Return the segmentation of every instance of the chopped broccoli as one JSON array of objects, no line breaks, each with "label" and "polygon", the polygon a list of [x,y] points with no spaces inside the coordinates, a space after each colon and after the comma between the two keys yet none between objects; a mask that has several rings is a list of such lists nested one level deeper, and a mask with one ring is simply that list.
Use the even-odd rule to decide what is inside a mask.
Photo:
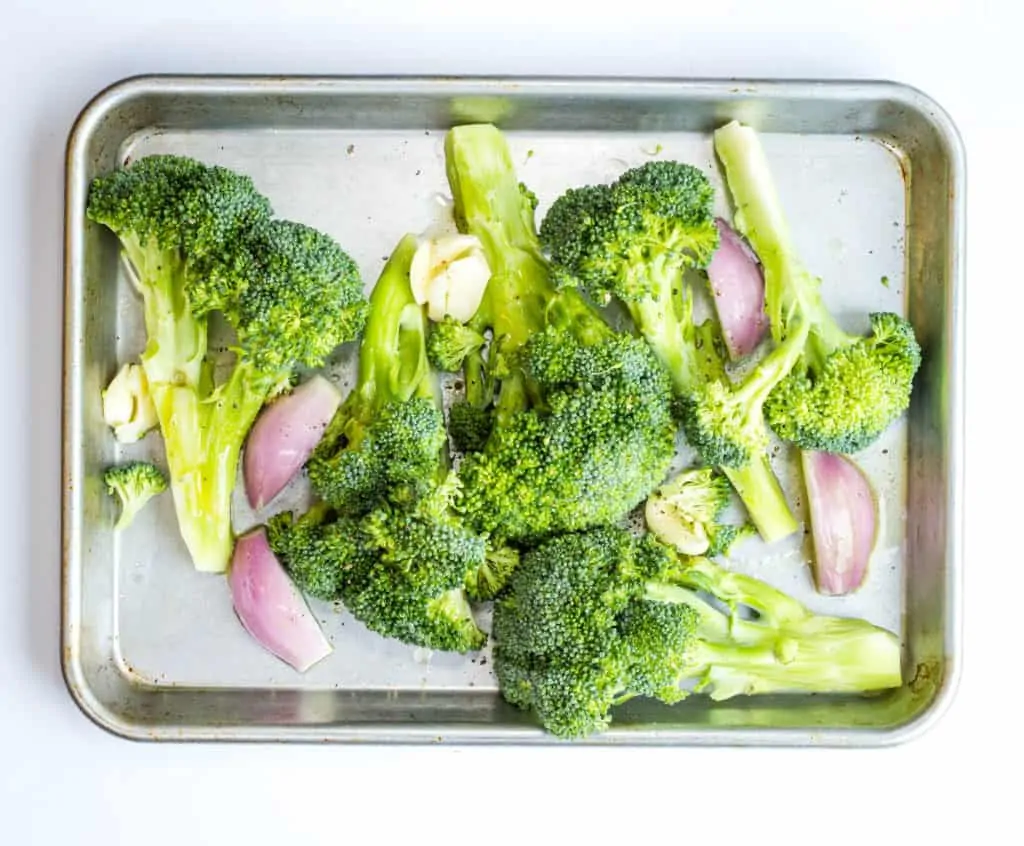
[{"label": "chopped broccoli", "polygon": [[358,383],[339,409],[308,464],[309,477],[315,491],[338,512],[355,516],[367,513],[386,496],[395,501],[415,500],[443,478],[445,429],[436,374],[431,370],[426,353],[427,321],[422,307],[415,303],[409,283],[409,267],[418,242],[410,234],[399,241],[370,294],[370,310],[360,347]]},{"label": "chopped broccoli", "polygon": [[[901,685],[901,651],[898,637],[865,621],[817,615],[792,598],[756,578],[727,571],[707,559],[682,557],[649,535],[638,538],[622,529],[600,527],[559,536],[526,553],[494,610],[495,670],[504,699],[520,708],[532,710],[546,730],[565,739],[583,737],[610,727],[612,707],[634,696],[652,697],[671,704],[687,695],[681,686],[687,680],[697,681],[695,689],[718,701],[739,695],[784,692],[862,693]],[[725,614],[700,596],[711,595],[730,610]],[[757,612],[756,619],[744,619],[739,612],[745,606]]]},{"label": "chopped broccoli", "polygon": [[[319,366],[334,348],[359,334],[365,319],[366,306],[357,266],[330,237],[297,223],[271,220],[269,203],[246,176],[184,157],[152,155],[92,182],[87,211],[89,218],[108,227],[118,236],[143,300],[148,343],[141,358],[164,440],[179,528],[198,571],[225,572],[233,545],[230,506],[242,444],[261,406],[291,378],[296,366]],[[236,364],[224,382],[215,385],[207,352],[207,320],[214,310],[223,313],[238,337]]]},{"label": "chopped broccoli", "polygon": [[697,467],[682,471],[650,495],[645,506],[645,516],[648,527],[661,541],[688,555],[705,555],[712,557],[727,555],[733,545],[754,530],[746,524],[742,526],[725,523],[721,517],[731,501],[731,490],[728,480],[710,467]]},{"label": "chopped broccoli", "polygon": [[767,309],[774,339],[783,347],[794,342],[801,354],[791,372],[770,393],[764,407],[769,426],[781,437],[805,449],[847,454],[866,448],[909,407],[914,379],[923,357],[911,323],[894,313],[870,314],[871,333],[867,336],[850,334],[841,328],[823,303],[819,280],[806,269],[798,253],[760,141],[755,131],[734,121],[716,131],[714,140],[736,207],[735,223],[759,255],[765,269]]},{"label": "chopped broccoli", "polygon": [[471,327],[457,321],[449,315],[441,322],[432,324],[427,340],[427,350],[428,358],[432,365],[441,371],[456,372],[461,369],[467,356],[481,349],[485,342],[484,336]]},{"label": "chopped broccoli", "polygon": [[481,598],[499,591],[517,559],[514,551],[497,545],[462,521],[456,506],[462,486],[449,466],[437,379],[425,355],[426,321],[423,307],[415,303],[408,278],[416,241],[408,235],[396,248],[374,288],[361,352],[359,384],[340,409],[310,464],[310,479],[323,501],[297,520],[286,514],[271,519],[268,529],[269,543],[300,588],[323,599],[340,600],[356,618],[380,635],[433,649],[463,652],[481,647],[485,638],[470,614],[469,597]]},{"label": "chopped broccoli", "polygon": [[536,197],[517,180],[507,143],[496,127],[479,123],[452,128],[446,139],[446,167],[460,229],[481,239],[492,273],[481,307],[468,324],[478,333],[493,332],[487,355],[487,371],[494,387],[493,427],[482,449],[469,455],[460,468],[465,490],[460,507],[475,528],[515,541],[529,541],[551,533],[617,519],[643,500],[667,471],[675,449],[670,387],[666,374],[642,341],[614,333],[593,306],[574,290],[557,291],[542,253],[535,228]]},{"label": "chopped broccoli", "polygon": [[727,375],[714,339],[717,330],[710,320],[696,326],[693,317],[693,294],[683,275],[687,268],[705,268],[720,242],[713,212],[713,189],[708,179],[697,167],[674,161],[656,161],[626,171],[615,183],[571,189],[554,201],[539,230],[542,243],[551,254],[557,280],[564,286],[581,286],[602,303],[615,297],[626,306],[637,328],[669,373],[678,396],[677,409],[689,441],[706,463],[721,467],[733,484],[762,536],[770,543],[794,532],[798,526],[767,459],[768,434],[762,419],[762,394],[784,376],[792,359],[781,352],[770,356],[749,380],[734,388]]},{"label": "chopped broccoli", "polygon": [[158,467],[146,462],[135,461],[109,467],[104,474],[104,479],[108,492],[119,499],[121,504],[121,514],[115,525],[115,531],[121,531],[128,527],[145,505],[155,496],[166,490],[168,483],[165,475]]}]

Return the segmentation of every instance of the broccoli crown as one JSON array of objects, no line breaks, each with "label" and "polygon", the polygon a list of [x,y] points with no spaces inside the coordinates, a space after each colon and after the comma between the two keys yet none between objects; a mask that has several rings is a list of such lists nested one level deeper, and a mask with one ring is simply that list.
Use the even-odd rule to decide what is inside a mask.
[{"label": "broccoli crown", "polygon": [[[299,366],[319,367],[338,346],[356,338],[364,328],[368,307],[359,270],[352,258],[328,235],[300,223],[276,220],[254,231],[246,243],[249,260],[241,263],[237,254],[232,265],[221,272],[231,273],[231,280],[220,280],[226,287],[232,279],[238,284],[234,299],[220,306],[234,325],[244,357],[260,372],[278,372]],[[203,278],[217,282],[220,274],[214,273]]]},{"label": "broccoli crown", "polygon": [[678,275],[685,266],[705,267],[717,247],[719,235],[713,216],[714,190],[705,174],[689,164],[671,161],[656,161],[626,171],[612,185],[593,185],[569,190],[553,203],[540,227],[541,243],[550,251],[559,283],[580,283],[596,298],[605,302],[613,295],[632,305],[647,300],[664,302],[668,311],[673,287],[678,291],[681,281]]},{"label": "broccoli crown", "polygon": [[485,341],[484,337],[474,329],[447,316],[441,322],[432,324],[427,340],[427,353],[430,363],[441,372],[456,372],[461,369],[466,358],[470,354],[481,349]]},{"label": "broccoli crown", "polygon": [[922,360],[921,349],[909,322],[893,313],[874,313],[870,315],[871,335],[858,337],[839,347],[819,361],[819,356],[805,356],[806,366],[797,368],[771,392],[765,405],[765,413],[769,424],[778,435],[804,449],[846,454],[858,452],[873,443],[889,425],[909,407],[914,379]]},{"label": "broccoli crown", "polygon": [[464,401],[451,404],[448,413],[448,432],[456,448],[463,452],[476,452],[483,449],[490,435],[494,420],[493,410],[486,408],[481,408]]},{"label": "broccoli crown", "polygon": [[166,475],[158,468],[150,463],[139,461],[132,461],[124,464],[111,466],[104,473],[104,481],[109,493],[118,498],[121,504],[121,513],[115,528],[119,530],[127,527],[143,507],[155,496],[167,489],[168,483]]},{"label": "broccoli crown", "polygon": [[242,232],[269,220],[272,210],[269,201],[257,191],[251,178],[222,167],[206,165],[188,157],[169,155],[152,155],[134,161],[131,165],[95,179],[91,184],[86,211],[89,218],[108,227],[124,241],[138,249],[147,249],[152,242],[168,254],[177,251],[179,260],[200,261],[229,253],[228,247]]},{"label": "broccoli crown", "polygon": [[269,519],[266,526],[268,543],[294,582],[302,591],[322,600],[333,601],[339,600],[348,573],[354,569],[372,565],[367,556],[368,551],[360,532],[358,521],[339,517],[323,504],[319,504],[297,519],[291,513],[283,512],[275,515]]},{"label": "broccoli crown", "polygon": [[675,452],[675,428],[668,377],[642,341],[619,335],[604,343],[587,346],[551,329],[535,335],[524,349],[521,364],[529,382],[544,397],[541,404],[512,412],[495,426],[482,452],[469,454],[460,468],[465,487],[461,508],[476,529],[514,541],[534,540],[556,531],[570,530],[618,519],[645,498],[667,471]]},{"label": "broccoli crown", "polygon": [[[527,552],[494,609],[495,671],[504,699],[522,709],[532,709],[545,729],[563,738],[581,737],[609,727],[613,706],[633,696],[647,696],[672,704],[685,696],[680,684],[689,678],[698,681],[695,690],[721,700],[740,694],[789,691],[822,692],[860,692],[900,686],[900,638],[865,621],[816,615],[794,599],[758,579],[727,571],[705,558],[680,557],[649,535],[637,537],[622,529],[601,526],[584,532],[560,535]],[[706,592],[731,610],[723,613],[700,597]],[[737,613],[743,606],[758,611],[756,619],[745,619]]]},{"label": "broccoli crown", "polygon": [[703,460],[716,466],[740,467],[748,463],[752,457],[766,448],[769,442],[768,435],[761,422],[760,409],[751,409],[735,395],[728,384],[716,379],[699,391],[680,399],[679,406],[682,410],[683,427],[689,444],[696,450]]},{"label": "broccoli crown", "polygon": [[452,500],[458,493],[458,480],[452,476],[415,502],[398,505],[383,501],[359,518],[340,517],[331,507],[321,502],[296,521],[290,514],[276,515],[267,524],[268,541],[297,585],[310,594],[326,600],[341,601],[353,616],[369,629],[385,637],[432,649],[463,652],[481,648],[487,638],[473,619],[463,585],[490,563],[485,539],[467,530],[452,513]]},{"label": "broccoli crown", "polygon": [[315,491],[338,511],[351,516],[365,513],[384,497],[396,502],[413,499],[440,481],[444,474],[446,433],[434,374],[429,367],[426,351],[426,318],[421,307],[415,303],[409,281],[409,269],[417,243],[414,236],[406,236],[399,242],[370,295],[370,308],[360,348],[358,383],[338,411],[306,466]]},{"label": "broccoli crown", "polygon": [[[658,633],[673,632],[673,642],[684,641],[693,627],[692,617],[685,611],[675,617],[639,607],[644,604],[644,575],[658,572],[660,551],[651,544],[637,542],[630,534],[616,529],[598,528],[587,532],[561,535],[526,553],[509,583],[509,592],[494,603],[495,672],[504,697],[517,707],[533,709],[544,726],[559,737],[581,737],[609,727],[611,708],[620,700],[639,693],[665,693],[667,672],[656,664],[669,647],[658,640]],[[667,701],[679,699],[671,692]]]},{"label": "broccoli crown", "polygon": [[378,502],[385,498],[397,503],[416,499],[435,484],[443,465],[443,449],[446,437],[443,414],[432,400],[415,396],[404,402],[393,401],[373,411],[360,406],[358,394],[353,394],[344,404],[307,465],[310,482],[318,495],[341,513],[351,515],[365,514]]},{"label": "broccoli crown", "polygon": [[455,487],[451,482],[439,486],[412,507],[399,508],[384,503],[360,521],[360,532],[369,554],[347,574],[342,591],[342,599],[347,609],[367,627],[383,636],[437,650],[463,652],[482,648],[486,638],[473,619],[463,588],[466,578],[486,563],[486,544],[482,538],[466,529],[452,514],[450,508]]}]

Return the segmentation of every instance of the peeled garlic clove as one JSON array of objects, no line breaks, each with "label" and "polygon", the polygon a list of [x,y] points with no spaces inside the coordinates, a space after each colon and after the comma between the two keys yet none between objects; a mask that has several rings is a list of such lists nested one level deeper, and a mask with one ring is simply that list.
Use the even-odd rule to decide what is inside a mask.
[{"label": "peeled garlic clove", "polygon": [[428,301],[428,289],[433,275],[432,270],[433,241],[425,240],[418,247],[414,254],[410,267],[410,282],[414,298],[417,304],[422,305]]},{"label": "peeled garlic clove", "polygon": [[475,250],[467,256],[450,265],[447,272],[448,285],[447,314],[460,322],[465,323],[471,319],[479,307],[491,275],[490,268],[482,252]]},{"label": "peeled garlic clove", "polygon": [[104,420],[113,429],[115,437],[120,443],[134,443],[159,424],[145,374],[141,365],[130,363],[122,367],[101,395]]}]

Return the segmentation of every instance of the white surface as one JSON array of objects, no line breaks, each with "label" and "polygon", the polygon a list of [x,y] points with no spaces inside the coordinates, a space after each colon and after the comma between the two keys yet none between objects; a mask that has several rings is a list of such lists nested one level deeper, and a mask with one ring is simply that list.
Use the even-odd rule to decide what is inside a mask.
[{"label": "white surface", "polygon": [[[597,841],[654,837],[759,837],[764,842],[938,842],[1014,830],[1021,691],[1017,599],[1024,591],[1013,480],[1000,494],[998,477],[1022,471],[1021,456],[1002,444],[1019,438],[1020,427],[1007,422],[1019,330],[1012,322],[1024,303],[1017,257],[1024,134],[1018,83],[1024,71],[1014,3],[977,0],[704,3],[702,12],[687,12],[684,1],[625,3],[604,13],[596,2],[556,11],[554,2],[457,3],[462,12],[443,17],[428,4],[372,2],[295,2],[286,14],[270,3],[179,0],[150,4],[6,1],[0,21],[0,74],[5,112],[0,124],[0,273],[5,297],[0,316],[0,361],[6,361],[10,411],[0,419],[0,442],[9,445],[2,509],[6,547],[0,563],[0,843],[249,843],[419,840],[435,830],[447,838]],[[969,150],[969,254],[966,662],[959,694],[944,719],[914,743],[882,752],[690,750],[689,751],[218,747],[134,745],[108,737],[82,718],[64,691],[58,666],[59,470],[62,152],[68,127],[83,102],[99,88],[125,75],[155,71],[321,73],[554,73],[794,77],[887,77],[920,86],[952,112]]]}]

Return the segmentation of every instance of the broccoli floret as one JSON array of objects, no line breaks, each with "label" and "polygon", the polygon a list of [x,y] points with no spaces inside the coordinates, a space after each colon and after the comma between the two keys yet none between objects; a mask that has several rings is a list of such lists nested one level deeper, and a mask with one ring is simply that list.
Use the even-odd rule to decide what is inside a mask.
[{"label": "broccoli floret", "polygon": [[848,333],[840,327],[823,303],[819,279],[808,271],[796,250],[760,139],[752,129],[733,121],[715,132],[714,140],[736,208],[735,222],[758,254],[764,266],[766,307],[775,341],[783,346],[797,338],[801,355],[789,374],[771,391],[764,408],[769,425],[781,437],[805,449],[847,454],[859,451],[874,442],[909,406],[914,380],[923,356],[911,323],[893,312],[870,315],[871,333],[867,337]]},{"label": "broccoli floret", "polygon": [[710,557],[727,554],[732,546],[753,529],[723,522],[722,516],[731,501],[731,490],[728,480],[711,468],[699,467],[684,470],[649,496],[645,508],[646,522],[651,531],[663,542],[688,555],[706,555]]},{"label": "broccoli floret", "polygon": [[473,620],[465,586],[469,581],[476,585],[485,569],[493,567],[485,539],[466,528],[452,512],[452,500],[459,488],[453,475],[415,502],[397,505],[384,499],[361,518],[341,518],[323,503],[296,520],[292,515],[276,515],[268,524],[268,539],[272,548],[299,588],[325,600],[340,600],[353,616],[375,633],[404,642],[442,651],[465,652],[481,648],[487,638]]},{"label": "broccoli floret", "polygon": [[427,341],[427,352],[430,363],[440,371],[449,372],[456,372],[461,369],[467,356],[481,349],[485,342],[484,336],[471,327],[461,323],[450,317],[445,317],[442,322],[432,324]]},{"label": "broccoli floret", "polygon": [[640,502],[666,473],[675,450],[670,385],[661,367],[642,341],[615,334],[596,310],[576,290],[557,290],[540,247],[534,221],[536,198],[518,181],[505,138],[493,125],[477,124],[455,127],[446,138],[446,167],[460,229],[481,239],[492,273],[481,307],[469,324],[476,332],[492,331],[486,366],[494,386],[493,427],[483,449],[468,456],[460,469],[465,488],[461,506],[475,528],[515,541],[532,540],[549,533],[617,519]]},{"label": "broccoli floret", "polygon": [[[357,266],[331,238],[301,224],[270,219],[270,204],[255,188],[250,178],[224,168],[208,166],[185,157],[152,156],[92,182],[87,216],[111,229],[120,240],[143,299],[148,343],[141,358],[164,441],[180,531],[199,571],[225,572],[233,545],[230,506],[242,444],[261,406],[302,366],[317,367],[334,348],[359,334],[365,319],[366,305]],[[212,311],[222,312],[237,334],[236,364],[222,384],[214,384],[207,354],[207,320]]]},{"label": "broccoli floret", "polygon": [[361,343],[357,384],[338,410],[307,466],[313,489],[339,513],[354,516],[365,514],[386,497],[396,502],[415,500],[439,482],[446,472],[443,449],[446,438],[437,377],[429,365],[426,349],[427,323],[423,308],[415,302],[409,283],[409,267],[418,242],[410,234],[399,241],[370,294],[370,311]]},{"label": "broccoli floret", "polygon": [[136,461],[109,467],[104,474],[104,481],[109,493],[119,499],[121,504],[121,513],[115,525],[115,531],[121,531],[128,527],[144,506],[154,497],[167,489],[168,483],[166,476],[159,468],[147,462]]},{"label": "broccoli floret", "polygon": [[798,526],[766,458],[767,436],[756,389],[766,375],[781,380],[786,362],[780,354],[758,371],[758,379],[734,391],[713,338],[717,331],[711,320],[696,326],[693,317],[693,292],[683,278],[685,269],[706,267],[720,242],[713,212],[714,191],[706,175],[689,164],[662,160],[627,170],[615,183],[571,189],[554,201],[540,228],[541,241],[551,255],[556,279],[563,285],[581,286],[602,303],[615,297],[625,305],[635,325],[669,373],[678,398],[676,408],[690,442],[707,464],[724,467],[763,537],[770,543],[794,532]]},{"label": "broccoli floret", "polygon": [[[610,727],[613,707],[636,695],[673,703],[687,695],[681,685],[688,680],[696,681],[695,689],[718,701],[740,695],[779,692],[862,693],[901,685],[900,644],[898,637],[865,621],[816,615],[791,597],[756,579],[727,571],[707,559],[682,557],[649,535],[637,537],[622,529],[602,527],[556,537],[527,552],[494,609],[495,670],[504,699],[516,706],[533,711],[546,730],[565,739],[583,737]],[[724,613],[700,597],[710,594],[731,610]],[[745,619],[739,612],[744,606],[757,611],[757,619]]]}]

